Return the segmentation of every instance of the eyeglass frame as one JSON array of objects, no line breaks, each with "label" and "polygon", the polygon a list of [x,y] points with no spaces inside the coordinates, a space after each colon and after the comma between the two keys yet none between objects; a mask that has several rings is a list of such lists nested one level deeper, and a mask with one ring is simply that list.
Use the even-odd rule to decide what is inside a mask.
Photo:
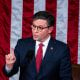
[{"label": "eyeglass frame", "polygon": [[[36,27],[38,31],[40,31],[40,32],[46,28],[49,28],[51,26],[44,27],[36,26],[32,24],[31,25],[32,30],[34,28],[35,31]],[[39,30],[40,28],[41,30]]]}]

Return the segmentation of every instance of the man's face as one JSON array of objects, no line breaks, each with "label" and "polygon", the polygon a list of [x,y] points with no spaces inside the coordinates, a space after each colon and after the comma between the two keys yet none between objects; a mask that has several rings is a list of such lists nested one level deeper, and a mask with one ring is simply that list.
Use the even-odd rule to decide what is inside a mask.
[{"label": "man's face", "polygon": [[[42,42],[46,40],[50,35],[51,31],[52,33],[53,27],[47,28],[45,28],[43,27],[49,27],[47,25],[47,21],[42,19],[38,19],[33,21],[33,25],[36,26],[34,30],[32,27],[33,39],[41,42]],[[43,29],[39,31],[38,28],[39,27],[40,27],[44,28],[45,29]]]}]

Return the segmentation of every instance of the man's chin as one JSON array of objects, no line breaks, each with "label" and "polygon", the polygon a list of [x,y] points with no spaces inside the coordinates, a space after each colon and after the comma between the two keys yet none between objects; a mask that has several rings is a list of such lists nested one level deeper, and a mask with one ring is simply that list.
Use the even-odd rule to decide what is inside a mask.
[{"label": "man's chin", "polygon": [[34,40],[38,41],[38,38],[33,37]]}]

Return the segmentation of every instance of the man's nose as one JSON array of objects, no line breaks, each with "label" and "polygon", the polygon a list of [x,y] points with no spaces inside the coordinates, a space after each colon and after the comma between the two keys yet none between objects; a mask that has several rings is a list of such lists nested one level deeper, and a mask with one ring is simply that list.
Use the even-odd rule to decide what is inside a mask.
[{"label": "man's nose", "polygon": [[37,26],[34,30],[34,32],[38,32]]}]

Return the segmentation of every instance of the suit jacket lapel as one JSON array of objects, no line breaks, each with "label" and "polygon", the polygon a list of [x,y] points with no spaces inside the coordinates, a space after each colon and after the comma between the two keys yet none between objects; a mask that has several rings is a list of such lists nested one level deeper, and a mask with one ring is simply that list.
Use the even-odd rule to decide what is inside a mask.
[{"label": "suit jacket lapel", "polygon": [[[55,38],[54,40],[51,36],[51,38],[48,45],[46,52],[41,65],[39,72],[40,76],[38,77],[40,78],[45,75],[45,71],[44,70],[42,74],[41,72],[44,67],[45,64],[46,66],[48,59],[50,59],[54,52],[55,42]],[[40,73],[41,73],[41,74],[40,75]]]},{"label": "suit jacket lapel", "polygon": [[46,50],[46,52],[41,65],[42,67],[44,65],[47,59],[49,59],[52,54],[53,50],[54,52],[54,48],[55,44],[54,46],[55,43],[53,38],[51,36],[51,38],[49,42],[48,46]]}]

